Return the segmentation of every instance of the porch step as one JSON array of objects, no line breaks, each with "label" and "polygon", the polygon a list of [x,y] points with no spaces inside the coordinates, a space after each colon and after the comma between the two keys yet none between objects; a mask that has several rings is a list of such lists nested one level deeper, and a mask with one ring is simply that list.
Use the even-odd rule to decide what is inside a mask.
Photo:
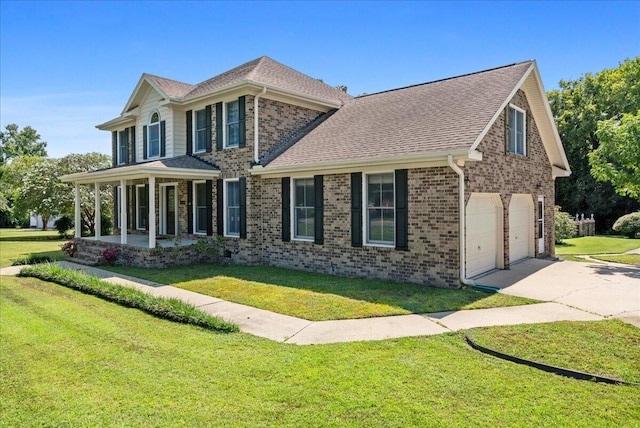
[{"label": "porch step", "polygon": [[77,251],[73,257],[69,258],[69,261],[89,266],[93,266],[99,264],[100,260],[99,250],[98,253],[83,251]]}]

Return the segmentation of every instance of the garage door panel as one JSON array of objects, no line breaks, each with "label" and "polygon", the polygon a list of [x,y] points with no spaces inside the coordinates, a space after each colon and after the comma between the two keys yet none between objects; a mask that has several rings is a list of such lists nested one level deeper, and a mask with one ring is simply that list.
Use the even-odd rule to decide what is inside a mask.
[{"label": "garage door panel", "polygon": [[466,272],[468,278],[496,268],[498,245],[498,208],[492,195],[477,195],[473,194],[468,203],[466,213]]},{"label": "garage door panel", "polygon": [[533,203],[530,195],[513,195],[509,207],[509,254],[511,263],[525,258],[530,257],[530,249],[532,245],[533,217]]}]

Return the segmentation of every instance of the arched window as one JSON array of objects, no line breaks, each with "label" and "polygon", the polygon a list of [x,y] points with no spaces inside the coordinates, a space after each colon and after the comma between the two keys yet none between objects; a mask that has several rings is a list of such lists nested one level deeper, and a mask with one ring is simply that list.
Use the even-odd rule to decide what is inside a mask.
[{"label": "arched window", "polygon": [[158,111],[153,111],[149,119],[149,123],[147,127],[147,155],[149,158],[158,157],[160,156],[160,115]]}]

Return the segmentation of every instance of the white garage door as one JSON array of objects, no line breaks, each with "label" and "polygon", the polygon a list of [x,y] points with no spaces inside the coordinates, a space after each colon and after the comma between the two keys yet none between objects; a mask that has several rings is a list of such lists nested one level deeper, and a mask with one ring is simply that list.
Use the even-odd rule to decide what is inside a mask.
[{"label": "white garage door", "polygon": [[466,277],[472,277],[493,269],[497,268],[497,258],[499,233],[498,210],[495,200],[498,195],[478,194],[472,194],[467,205],[466,216]]},{"label": "white garage door", "polygon": [[509,247],[510,263],[532,256],[533,218],[533,203],[530,195],[513,195],[509,207]]}]

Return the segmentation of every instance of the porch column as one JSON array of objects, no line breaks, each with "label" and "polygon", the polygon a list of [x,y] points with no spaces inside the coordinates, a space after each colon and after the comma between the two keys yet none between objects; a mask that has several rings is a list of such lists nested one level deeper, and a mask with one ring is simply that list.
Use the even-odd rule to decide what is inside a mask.
[{"label": "porch column", "polygon": [[149,248],[154,249],[156,246],[156,217],[155,194],[155,176],[149,176],[149,211],[148,227],[149,239]]},{"label": "porch column", "polygon": [[128,206],[127,208],[128,201],[127,195],[126,180],[122,179],[120,183],[121,189],[121,195],[120,214],[121,236],[121,245],[127,245],[127,231],[128,227],[127,222],[127,214]]},{"label": "porch column", "polygon": [[100,185],[99,181],[94,184],[95,192],[95,215],[94,222],[95,236],[96,240],[99,240],[101,235],[101,202]]},{"label": "porch column", "polygon": [[75,237],[80,239],[81,235],[82,226],[81,223],[81,213],[80,190],[79,183],[75,183],[75,199],[74,204],[75,202],[74,221]]}]

